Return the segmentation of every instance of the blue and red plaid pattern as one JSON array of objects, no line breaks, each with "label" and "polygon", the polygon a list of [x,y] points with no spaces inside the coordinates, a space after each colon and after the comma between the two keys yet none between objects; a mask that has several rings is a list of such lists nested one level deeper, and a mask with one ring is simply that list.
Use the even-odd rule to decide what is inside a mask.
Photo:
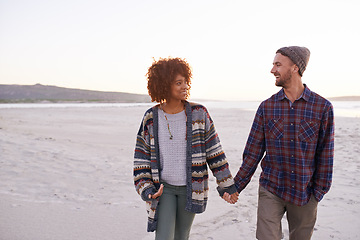
[{"label": "blue and red plaid pattern", "polygon": [[329,190],[332,180],[334,149],[334,120],[332,103],[312,91],[306,86],[302,96],[291,105],[287,99],[283,89],[268,99],[261,103],[256,113],[243,155],[243,162],[235,178],[235,185],[240,193],[249,182],[261,160],[262,172],[260,176],[260,185],[287,202],[300,206],[305,205],[309,200],[312,193],[319,202]]}]

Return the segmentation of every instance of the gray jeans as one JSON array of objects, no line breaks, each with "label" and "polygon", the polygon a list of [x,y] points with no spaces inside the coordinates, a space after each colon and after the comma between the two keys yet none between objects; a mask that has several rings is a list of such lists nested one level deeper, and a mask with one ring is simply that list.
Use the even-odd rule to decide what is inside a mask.
[{"label": "gray jeans", "polygon": [[175,186],[164,183],[164,188],[163,193],[159,200],[158,213],[158,218],[157,229],[155,235],[157,240],[187,240],[189,237],[191,226],[194,220],[195,214],[185,210],[186,202],[186,186]]}]

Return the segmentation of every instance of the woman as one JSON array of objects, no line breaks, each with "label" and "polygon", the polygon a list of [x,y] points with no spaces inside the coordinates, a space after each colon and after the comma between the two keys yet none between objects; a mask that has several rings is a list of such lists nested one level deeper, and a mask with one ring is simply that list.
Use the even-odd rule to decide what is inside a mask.
[{"label": "woman", "polygon": [[168,58],[154,61],[147,74],[149,94],[152,100],[159,103],[145,112],[137,137],[134,159],[134,181],[137,192],[147,204],[148,218],[148,231],[155,231],[156,239],[162,240],[167,239],[188,239],[192,223],[196,213],[202,213],[206,207],[208,192],[208,179],[207,164],[216,178],[220,197],[226,192],[229,194],[225,200],[231,203],[236,203],[238,195],[228,165],[212,120],[207,110],[204,106],[186,101],[189,95],[192,74],[190,66],[185,60],[177,58]]}]

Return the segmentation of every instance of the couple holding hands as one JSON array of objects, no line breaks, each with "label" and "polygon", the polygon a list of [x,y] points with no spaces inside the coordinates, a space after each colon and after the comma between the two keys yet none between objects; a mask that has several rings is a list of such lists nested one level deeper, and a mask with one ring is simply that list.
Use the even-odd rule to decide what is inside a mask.
[{"label": "couple holding hands", "polygon": [[148,231],[155,231],[156,240],[188,239],[195,214],[205,212],[208,195],[208,168],[212,171],[218,185],[217,190],[223,199],[232,204],[236,204],[240,192],[246,187],[260,162],[262,170],[260,174],[256,238],[262,240],[269,239],[274,240],[282,238],[281,220],[286,211],[291,240],[300,239],[311,239],[317,215],[317,204],[330,189],[332,178],[334,150],[334,120],[332,103],[309,89],[301,80],[309,60],[310,52],[306,47],[291,46],[278,49],[275,56],[271,72],[276,78],[275,84],[283,89],[261,103],[256,113],[243,155],[243,161],[235,177],[231,175],[228,163],[213,122],[206,108],[199,104],[187,101],[191,83],[192,74],[190,66],[185,60],[177,58],[161,59],[152,63],[147,72],[149,94],[153,102],[159,103],[145,112],[137,136],[134,158],[134,182],[137,192],[146,203],[148,214]]}]

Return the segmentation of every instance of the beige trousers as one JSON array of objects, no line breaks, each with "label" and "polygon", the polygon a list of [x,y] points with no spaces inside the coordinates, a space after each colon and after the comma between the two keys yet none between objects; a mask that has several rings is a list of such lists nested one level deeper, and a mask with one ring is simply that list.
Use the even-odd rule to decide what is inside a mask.
[{"label": "beige trousers", "polygon": [[288,219],[290,240],[307,240],[311,238],[316,220],[318,202],[312,195],[309,202],[303,206],[297,206],[284,201],[261,186],[259,188],[258,213],[256,236],[258,240],[280,240],[282,237],[281,219],[286,211],[287,221]]}]

